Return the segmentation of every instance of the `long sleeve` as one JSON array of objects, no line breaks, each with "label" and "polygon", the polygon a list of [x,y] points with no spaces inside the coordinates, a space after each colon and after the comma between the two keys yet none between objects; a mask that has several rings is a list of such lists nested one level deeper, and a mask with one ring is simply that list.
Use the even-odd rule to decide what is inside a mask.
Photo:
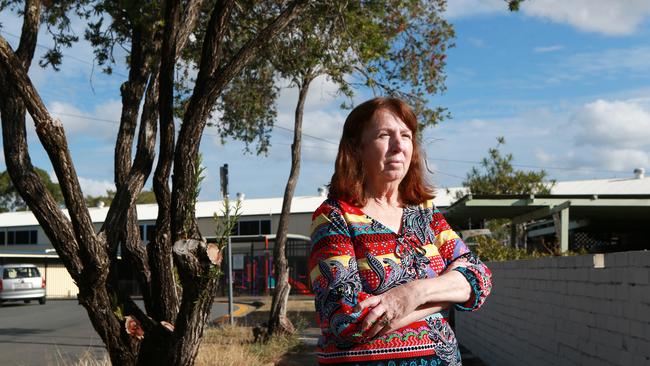
[{"label": "long sleeve", "polygon": [[315,294],[317,316],[323,335],[328,335],[335,340],[339,347],[351,346],[356,343],[361,343],[367,341],[359,325],[367,313],[368,309],[354,314],[353,309],[356,304],[371,296],[363,291],[354,250],[349,231],[341,210],[332,203],[325,202],[314,214],[312,220],[312,233],[311,237],[312,247],[309,262],[309,267],[312,290]]},{"label": "long sleeve", "polygon": [[438,249],[441,256],[445,262],[445,266],[449,266],[453,261],[462,261],[466,262],[464,266],[458,266],[453,270],[460,272],[468,281],[472,289],[472,293],[469,300],[462,304],[455,304],[455,308],[462,311],[472,311],[481,307],[492,288],[491,272],[469,249],[462,240],[451,228],[443,216],[438,210],[434,210],[431,224],[435,237],[435,245]]}]

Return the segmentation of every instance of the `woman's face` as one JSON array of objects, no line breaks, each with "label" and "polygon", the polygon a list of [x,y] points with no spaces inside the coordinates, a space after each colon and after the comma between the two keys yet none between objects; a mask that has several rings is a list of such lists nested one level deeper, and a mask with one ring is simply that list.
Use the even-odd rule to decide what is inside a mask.
[{"label": "woman's face", "polygon": [[379,110],[374,115],[369,125],[362,134],[361,157],[367,182],[386,184],[393,182],[399,183],[405,176],[409,168],[413,150],[413,133],[401,119],[389,111],[385,110]]}]

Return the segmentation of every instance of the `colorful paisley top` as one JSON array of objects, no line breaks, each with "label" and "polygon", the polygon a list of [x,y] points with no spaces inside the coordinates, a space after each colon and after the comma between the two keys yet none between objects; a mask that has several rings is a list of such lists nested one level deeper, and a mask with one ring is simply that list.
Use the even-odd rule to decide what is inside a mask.
[{"label": "colorful paisley top", "polygon": [[447,311],[435,313],[398,330],[372,339],[367,339],[360,325],[369,309],[354,313],[353,308],[357,303],[369,297],[383,293],[394,287],[418,279],[435,277],[441,274],[450,263],[461,258],[467,261],[467,266],[454,268],[466,277],[472,288],[471,299],[463,304],[455,304],[456,309],[470,311],[479,308],[491,290],[491,274],[488,268],[473,255],[436,208],[410,205],[404,209],[400,231],[396,233],[362,212],[359,208],[337,200],[328,199],[314,212],[312,226],[312,246],[309,262],[310,277],[315,299],[317,318],[322,332],[317,351],[320,364],[399,365],[403,364],[430,365],[461,365],[460,354],[455,336],[448,323]]}]

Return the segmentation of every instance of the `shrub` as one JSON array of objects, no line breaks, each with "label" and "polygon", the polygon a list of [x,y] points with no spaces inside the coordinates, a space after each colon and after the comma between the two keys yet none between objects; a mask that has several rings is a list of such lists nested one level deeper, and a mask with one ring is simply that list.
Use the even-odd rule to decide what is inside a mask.
[{"label": "shrub", "polygon": [[585,254],[587,250],[577,251],[579,252],[571,251],[561,253],[556,246],[552,248],[548,248],[544,251],[533,250],[533,252],[523,248],[517,248],[504,245],[496,239],[484,236],[475,237],[478,244],[475,248],[475,253],[484,261],[503,261],[529,259],[539,258],[544,257],[578,255]]}]

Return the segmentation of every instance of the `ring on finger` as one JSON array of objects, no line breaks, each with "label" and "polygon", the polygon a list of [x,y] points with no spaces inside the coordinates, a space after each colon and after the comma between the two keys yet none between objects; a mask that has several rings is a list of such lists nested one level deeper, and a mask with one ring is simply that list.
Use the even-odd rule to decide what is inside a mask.
[{"label": "ring on finger", "polygon": [[383,327],[388,326],[390,323],[390,321],[385,314],[379,319],[379,324]]}]

